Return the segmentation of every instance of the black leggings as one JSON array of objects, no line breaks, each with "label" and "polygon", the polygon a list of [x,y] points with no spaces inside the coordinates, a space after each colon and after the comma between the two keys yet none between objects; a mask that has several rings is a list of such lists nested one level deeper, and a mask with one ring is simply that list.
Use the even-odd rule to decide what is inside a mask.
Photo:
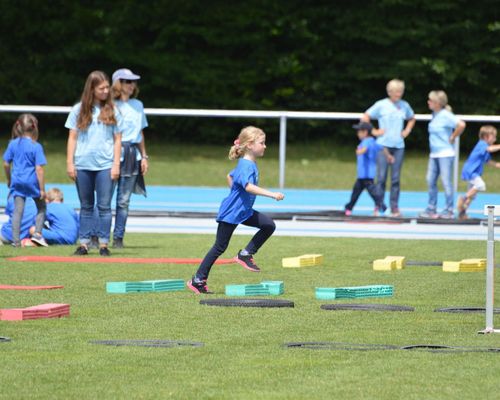
[{"label": "black leggings", "polygon": [[[224,222],[219,222],[217,231],[215,244],[213,246],[208,252],[200,265],[196,275],[197,279],[207,279],[213,265],[217,259],[227,248],[232,235],[238,224],[232,224]],[[252,216],[242,223],[244,225],[259,228],[259,230],[252,238],[246,246],[246,250],[251,254],[255,254],[273,233],[276,227],[274,222],[271,218],[255,210]]]}]

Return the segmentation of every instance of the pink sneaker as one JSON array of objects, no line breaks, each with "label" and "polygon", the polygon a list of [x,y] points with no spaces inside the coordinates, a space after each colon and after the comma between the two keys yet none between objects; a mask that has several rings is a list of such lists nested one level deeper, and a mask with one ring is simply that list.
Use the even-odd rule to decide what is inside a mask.
[{"label": "pink sneaker", "polygon": [[346,209],[345,212],[345,216],[351,216],[352,214],[352,210],[350,210]]}]

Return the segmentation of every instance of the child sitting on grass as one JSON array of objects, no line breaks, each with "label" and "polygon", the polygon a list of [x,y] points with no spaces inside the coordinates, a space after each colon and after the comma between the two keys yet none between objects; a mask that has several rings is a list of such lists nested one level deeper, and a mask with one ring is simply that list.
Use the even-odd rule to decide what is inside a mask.
[{"label": "child sitting on grass", "polygon": [[457,204],[459,219],[467,219],[466,211],[478,192],[486,190],[486,185],[482,178],[483,170],[485,163],[500,169],[500,163],[492,160],[490,153],[500,151],[500,144],[495,144],[497,136],[497,132],[496,128],[490,125],[485,125],[480,128],[479,135],[479,140],[468,157],[462,169],[462,180],[468,181],[468,192],[463,196],[459,197]]},{"label": "child sitting on grass", "polygon": [[[20,223],[20,229],[19,236],[20,242],[23,247],[28,246],[34,246],[30,239],[30,228],[35,224],[35,220],[37,213],[37,208],[34,202],[31,198],[27,198]],[[5,213],[8,217],[8,220],[1,226],[0,233],[0,244],[9,244],[13,243],[13,238],[12,219],[14,211],[14,196],[10,193],[7,199],[7,204],[5,209]]]},{"label": "child sitting on grass", "polygon": [[[57,188],[51,188],[46,194],[47,209],[46,214],[46,221],[45,225],[48,226],[42,230],[42,235],[48,244],[75,244],[78,237],[79,227],[79,217],[73,208],[63,203],[64,198],[61,190]],[[33,225],[30,230],[34,233],[35,227]]]}]

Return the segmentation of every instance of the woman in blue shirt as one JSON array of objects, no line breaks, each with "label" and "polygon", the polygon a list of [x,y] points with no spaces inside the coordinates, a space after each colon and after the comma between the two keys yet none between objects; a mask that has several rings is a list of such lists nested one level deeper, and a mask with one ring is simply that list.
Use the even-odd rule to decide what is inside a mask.
[{"label": "woman in blue shirt", "polygon": [[120,167],[120,176],[117,187],[116,204],[116,212],[113,236],[113,248],[123,248],[123,241],[128,214],[130,199],[132,193],[146,194],[143,177],[148,171],[148,157],[146,151],[143,130],[148,126],[142,102],[136,98],[139,92],[136,82],[140,79],[139,75],[134,74],[131,70],[123,68],[114,72],[112,76],[113,84],[111,89],[113,98],[123,120],[122,141],[122,151]]},{"label": "woman in blue shirt", "polygon": [[258,186],[259,174],[256,159],[263,156],[266,148],[265,141],[265,134],[261,129],[250,126],[242,130],[230,150],[229,159],[234,160],[238,159],[238,163],[235,169],[230,172],[227,177],[230,190],[229,195],[222,201],[217,218],[218,226],[215,243],[206,255],[192,279],[187,282],[187,287],[197,294],[204,293],[211,293],[207,286],[207,279],[211,268],[217,259],[227,248],[234,231],[239,224],[258,228],[259,230],[252,238],[246,247],[238,252],[235,261],[252,272],[260,272],[259,267],[253,262],[253,256],[273,233],[275,229],[275,222],[269,217],[253,209],[253,205],[257,195],[273,198],[278,201],[285,197],[282,193],[269,191]]},{"label": "woman in blue shirt", "polygon": [[[451,108],[448,104],[448,99],[445,91],[431,91],[428,96],[428,106],[432,113],[432,118],[428,126],[429,137],[430,153],[427,174],[426,178],[428,186],[429,196],[427,208],[424,212],[418,215],[422,218],[440,218],[451,219],[455,216],[453,210],[454,194],[452,179],[453,165],[455,158],[454,140],[461,135],[465,128],[465,122],[460,120],[451,112]],[[438,193],[437,180],[440,175],[445,193],[446,204],[442,213],[437,214],[437,201]]]},{"label": "woman in blue shirt", "polygon": [[[387,152],[379,152],[377,159],[377,183],[380,187],[381,193],[385,193],[386,182],[389,168],[391,169],[390,205],[392,217],[401,217],[399,206],[400,184],[401,169],[404,157],[405,144],[404,140],[411,132],[415,124],[414,112],[409,103],[402,99],[405,88],[404,82],[397,79],[393,79],[387,83],[386,89],[388,97],[378,101],[366,110],[362,118],[363,122],[370,122],[370,119],[378,119],[378,129],[372,129],[373,136],[377,137],[377,143],[385,148]],[[393,163],[389,163],[385,155],[388,152],[394,159]],[[403,126],[407,120],[406,127]]]},{"label": "woman in blue shirt", "polygon": [[[80,203],[80,223],[79,236],[80,246],[75,250],[75,255],[87,255],[91,237],[96,227],[99,240],[99,255],[104,256],[109,256],[108,244],[110,235],[112,217],[111,210],[111,201],[114,187],[113,183],[119,176],[121,144],[121,131],[118,127],[121,123],[120,114],[115,111],[111,96],[109,79],[103,71],[93,71],[87,78],[80,101],[73,107],[64,126],[69,129],[69,134],[67,146],[67,173],[70,178],[75,181]],[[94,207],[97,207],[98,219],[94,215]]]}]

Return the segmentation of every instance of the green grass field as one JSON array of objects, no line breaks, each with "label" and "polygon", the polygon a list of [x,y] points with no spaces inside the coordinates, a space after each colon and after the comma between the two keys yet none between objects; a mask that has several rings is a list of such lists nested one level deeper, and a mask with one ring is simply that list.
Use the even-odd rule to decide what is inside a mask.
[{"label": "green grass field", "polygon": [[[403,255],[412,260],[456,260],[473,257],[484,257],[486,244],[481,241],[427,241],[273,237],[255,258],[263,273],[253,274],[236,265],[214,266],[209,282],[217,297],[223,297],[225,284],[257,283],[263,280],[284,280],[286,293],[278,298],[294,300],[295,308],[270,309],[210,307],[198,304],[201,297],[188,292],[132,294],[107,294],[105,282],[179,278],[189,279],[197,266],[148,264],[139,265],[83,263],[79,264],[11,262],[6,257],[22,254],[70,255],[75,247],[62,247],[14,249],[8,246],[0,247],[2,284],[63,284],[65,289],[44,291],[0,291],[1,308],[23,307],[50,302],[71,304],[71,316],[67,318],[16,322],[0,321],[0,336],[10,337],[13,341],[0,344],[1,364],[0,399],[112,399],[123,398],[146,399],[449,399],[497,399],[500,392],[500,353],[436,353],[421,351],[349,351],[285,349],[283,343],[298,341],[324,341],[397,345],[430,344],[465,346],[500,347],[500,335],[477,335],[477,331],[485,326],[484,315],[435,313],[434,308],[452,306],[484,306],[485,273],[445,273],[438,267],[408,267],[402,271],[373,272],[369,261],[388,255]],[[371,284],[393,284],[396,292],[392,298],[362,299],[355,302],[398,304],[416,307],[413,313],[341,311],[323,311],[319,305],[334,302],[314,299],[314,287],[358,286]],[[148,257],[202,257],[213,241],[213,235],[173,235],[131,234],[127,236],[128,247],[114,252],[113,256]],[[205,343],[201,348],[155,348],[98,346],[88,341],[106,339],[146,339],[187,340]],[[290,270],[281,267],[281,257],[320,252],[326,257],[323,266]],[[224,257],[230,257],[248,241],[248,236],[235,236]]]},{"label": "green grass field", "polygon": [[[226,186],[226,174],[234,167],[234,163],[227,159],[228,147],[208,145],[204,144],[194,145],[155,142],[148,145],[148,152],[150,156],[150,171],[146,178],[147,185],[179,186],[212,186],[217,187]],[[356,158],[353,147],[348,147],[332,142],[325,142],[298,144],[288,144],[287,149],[285,179],[286,188],[350,190],[356,178]],[[427,191],[425,178],[428,160],[427,153],[408,151],[402,170],[401,184],[404,191]],[[43,141],[48,162],[45,172],[47,182],[60,183],[69,183],[66,173],[66,144],[63,140]],[[278,145],[270,144],[263,159],[259,159],[260,183],[262,187],[278,187],[279,178]],[[487,184],[487,192],[492,193],[500,193],[500,171],[486,166],[483,178]],[[466,190],[466,182],[459,181],[459,189],[462,192]],[[0,180],[5,181],[4,175],[0,174]],[[460,166],[466,160],[462,158]]]}]

